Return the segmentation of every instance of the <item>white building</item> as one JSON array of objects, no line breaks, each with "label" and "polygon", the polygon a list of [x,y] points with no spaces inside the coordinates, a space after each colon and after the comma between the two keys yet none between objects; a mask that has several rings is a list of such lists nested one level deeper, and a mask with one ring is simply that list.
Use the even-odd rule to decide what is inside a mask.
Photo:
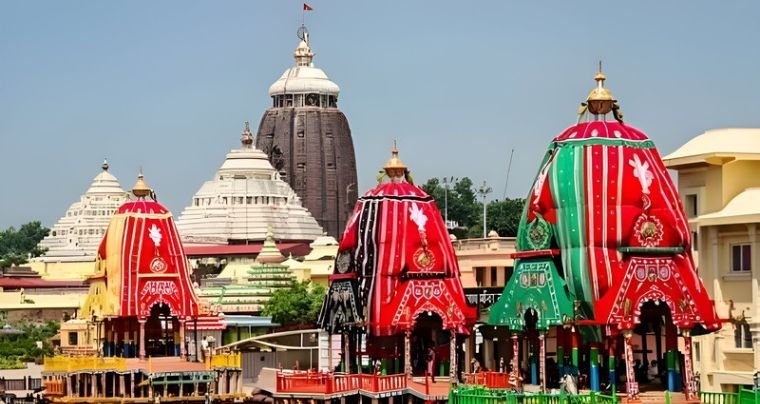
[{"label": "white building", "polygon": [[693,138],[663,159],[667,168],[677,171],[679,192],[693,235],[695,253],[699,254],[699,273],[709,294],[713,298],[719,317],[728,320],[718,332],[693,338],[694,370],[699,373],[702,391],[736,391],[741,386],[753,386],[755,372],[760,371],[760,263],[760,178],[760,128],[727,128],[708,131]]},{"label": "white building", "polygon": [[105,160],[102,166],[102,172],[95,177],[88,190],[81,196],[79,201],[73,203],[66,212],[52,228],[48,236],[40,242],[40,247],[47,249],[43,256],[33,259],[31,267],[46,278],[81,278],[94,272],[94,263],[100,242],[108,226],[111,216],[117,208],[127,200],[127,194],[121,187],[116,177],[108,172],[109,166]]},{"label": "white building", "polygon": [[277,240],[312,241],[323,234],[322,229],[312,215],[303,206],[299,197],[272,166],[266,154],[253,147],[253,137],[247,123],[241,138],[242,147],[229,152],[220,168],[211,180],[205,182],[193,197],[190,205],[184,209],[176,223],[184,243],[193,244],[239,244],[243,241],[263,241],[270,225]]}]

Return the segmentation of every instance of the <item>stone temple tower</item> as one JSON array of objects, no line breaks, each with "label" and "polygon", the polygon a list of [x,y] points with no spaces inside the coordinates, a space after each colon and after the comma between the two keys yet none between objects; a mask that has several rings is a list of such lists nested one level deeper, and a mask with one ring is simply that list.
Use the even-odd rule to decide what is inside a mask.
[{"label": "stone temple tower", "polygon": [[294,53],[295,66],[289,68],[268,90],[273,103],[261,120],[256,138],[256,147],[266,153],[275,169],[280,172],[281,178],[287,181],[302,200],[304,205],[329,235],[340,239],[349,215],[357,199],[357,179],[355,153],[349,125],[345,116],[338,108],[339,87],[320,69],[313,65],[314,54],[310,47],[308,30],[302,26],[299,32],[300,41]]}]

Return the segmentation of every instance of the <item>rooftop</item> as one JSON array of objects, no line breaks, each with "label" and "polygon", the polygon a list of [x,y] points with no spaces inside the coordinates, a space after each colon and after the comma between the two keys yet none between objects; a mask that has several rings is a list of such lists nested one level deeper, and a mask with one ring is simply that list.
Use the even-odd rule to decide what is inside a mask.
[{"label": "rooftop", "polygon": [[760,160],[760,128],[723,128],[709,130],[693,138],[673,152],[663,157],[666,167],[675,168],[698,164],[721,165],[734,160]]},{"label": "rooftop", "polygon": [[760,188],[748,188],[737,195],[720,211],[698,216],[700,226],[711,225],[718,225],[739,224],[760,222],[760,206],[757,201],[760,200]]}]

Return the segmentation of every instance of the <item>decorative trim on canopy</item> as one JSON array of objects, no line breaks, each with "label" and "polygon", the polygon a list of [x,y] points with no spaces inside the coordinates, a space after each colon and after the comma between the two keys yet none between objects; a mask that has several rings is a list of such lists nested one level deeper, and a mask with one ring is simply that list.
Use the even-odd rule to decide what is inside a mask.
[{"label": "decorative trim on canopy", "polygon": [[708,330],[720,329],[720,323],[708,295],[704,289],[698,287],[699,283],[684,273],[676,262],[680,256],[674,257],[633,257],[625,265],[625,274],[621,282],[610,289],[603,297],[595,303],[596,319],[602,324],[615,324],[619,330],[631,329],[640,322],[641,306],[648,301],[663,302],[668,305],[674,324],[683,329],[690,329],[700,323]]},{"label": "decorative trim on canopy", "polygon": [[538,319],[536,329],[546,329],[552,326],[560,325],[573,316],[573,307],[572,300],[568,295],[564,282],[551,259],[541,259],[528,261],[518,260],[514,273],[505,288],[504,292],[495,305],[491,309],[488,324],[506,326],[515,331],[522,331],[525,327],[525,312],[531,308],[537,315]]}]

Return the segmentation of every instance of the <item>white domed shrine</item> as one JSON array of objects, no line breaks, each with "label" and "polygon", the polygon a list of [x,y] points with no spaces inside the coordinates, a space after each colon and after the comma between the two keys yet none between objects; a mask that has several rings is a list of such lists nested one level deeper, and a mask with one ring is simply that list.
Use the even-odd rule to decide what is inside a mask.
[{"label": "white domed shrine", "polygon": [[109,173],[109,163],[105,160],[102,165],[102,170],[94,179],[88,190],[81,196],[79,201],[73,203],[67,210],[65,214],[51,229],[50,234],[40,242],[40,246],[47,250],[43,256],[35,259],[36,262],[53,263],[51,262],[84,261],[91,262],[95,260],[98,246],[108,226],[111,217],[115,210],[127,200],[127,194],[121,187],[116,177]]},{"label": "white domed shrine", "polygon": [[264,153],[253,146],[253,137],[247,122],[241,137],[242,147],[229,152],[220,168],[211,180],[205,182],[193,197],[191,205],[185,208],[177,221],[177,226],[184,243],[196,244],[237,244],[243,241],[264,241],[270,224],[277,239],[284,240],[312,241],[323,234],[322,229],[314,218],[302,204],[298,196],[273,167]]}]

